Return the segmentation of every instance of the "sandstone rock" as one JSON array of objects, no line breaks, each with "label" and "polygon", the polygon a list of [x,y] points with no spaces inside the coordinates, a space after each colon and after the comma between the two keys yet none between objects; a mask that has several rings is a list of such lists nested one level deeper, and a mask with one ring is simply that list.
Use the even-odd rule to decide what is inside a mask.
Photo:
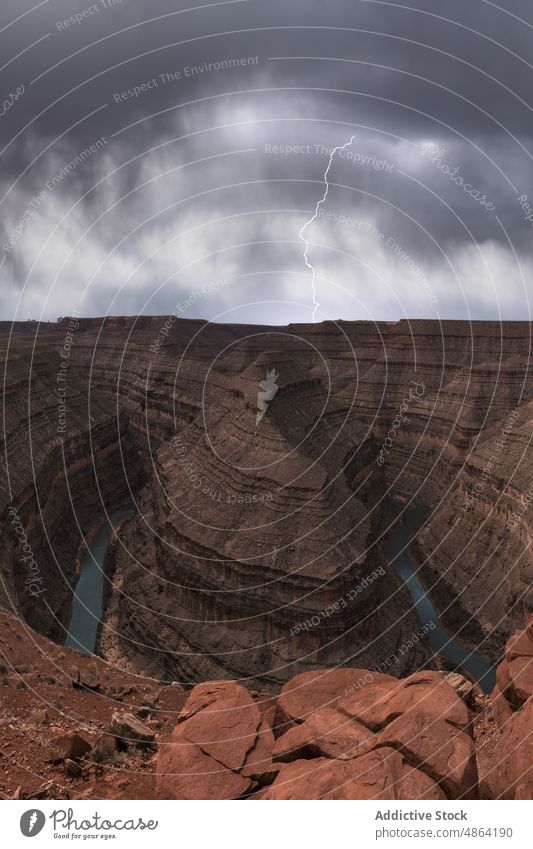
[{"label": "sandstone rock", "polygon": [[526,704],[511,717],[505,725],[494,752],[494,765],[487,778],[490,787],[494,798],[511,799],[516,798],[531,799],[533,795],[533,697],[530,697]]},{"label": "sandstone rock", "polygon": [[238,798],[247,792],[254,785],[251,779],[226,768],[195,745],[184,740],[174,738],[171,743],[161,742],[158,748],[155,768],[156,772],[156,796],[161,799],[220,800]]},{"label": "sandstone rock", "polygon": [[469,707],[472,707],[476,690],[476,686],[463,675],[456,672],[445,674],[445,680],[463,700]]},{"label": "sandstone rock", "polygon": [[157,784],[156,791],[162,798],[217,799],[238,798],[255,787],[253,778],[263,782],[272,778],[276,771],[272,764],[273,733],[269,725],[263,721],[258,707],[245,689],[233,681],[221,681],[199,685],[192,690],[179,717],[179,722],[171,736],[161,740],[156,761]]},{"label": "sandstone rock", "polygon": [[311,714],[306,721],[291,728],[276,741],[273,753],[273,761],[292,761],[304,758],[321,757],[336,758],[344,760],[360,756],[374,747],[376,738],[366,727],[331,708],[325,707]]},{"label": "sandstone rock", "polygon": [[499,729],[503,729],[508,720],[514,715],[514,710],[500,689],[500,688],[497,682],[491,696],[491,703],[494,716]]},{"label": "sandstone rock", "polygon": [[522,657],[517,657],[509,662],[508,667],[509,675],[511,682],[511,687],[517,701],[522,703],[528,699],[533,693],[533,656],[524,656]]},{"label": "sandstone rock", "polygon": [[469,711],[465,704],[455,691],[446,681],[441,673],[423,671],[398,681],[379,683],[371,685],[339,701],[337,707],[339,711],[367,726],[372,730],[379,731],[394,719],[406,713],[421,713],[444,720],[459,728],[465,728],[469,722]]},{"label": "sandstone rock", "polygon": [[284,685],[279,696],[276,717],[276,724],[281,725],[289,725],[293,722],[302,722],[312,713],[323,707],[333,707],[351,692],[359,692],[378,682],[396,682],[393,677],[356,668],[339,668],[337,669],[324,669],[301,673]]},{"label": "sandstone rock", "polygon": [[399,752],[389,748],[382,748],[357,758],[343,761],[320,758],[309,760],[299,760],[283,765],[273,785],[262,792],[261,799],[362,799],[400,800],[409,799],[441,800],[446,798],[441,789],[424,773],[408,764]]},{"label": "sandstone rock", "polygon": [[515,795],[514,796],[515,800],[526,800],[528,801],[533,800],[533,786],[521,783],[516,785]]},{"label": "sandstone rock", "polygon": [[50,780],[51,781],[44,782],[36,792],[28,796],[29,799],[55,799],[64,798],[64,794],[62,790],[54,781]]},{"label": "sandstone rock", "polygon": [[131,713],[117,712],[112,715],[111,731],[119,740],[122,745],[129,746],[137,746],[141,747],[153,744],[155,740],[155,736],[154,732]]},{"label": "sandstone rock", "polygon": [[53,762],[58,762],[69,759],[75,760],[84,757],[91,748],[91,744],[86,738],[75,732],[68,732],[51,738],[50,745],[53,753],[52,758]]},{"label": "sandstone rock", "polygon": [[229,769],[238,770],[244,765],[247,755],[255,744],[261,721],[260,711],[247,690],[234,682],[216,682],[197,686],[192,691],[179,717],[179,724],[173,733],[173,738],[186,738]]},{"label": "sandstone rock", "polygon": [[118,752],[118,742],[116,737],[111,734],[104,733],[97,740],[91,751],[91,756],[94,761],[98,763],[104,761],[112,760]]},{"label": "sandstone rock", "polygon": [[507,642],[505,650],[505,658],[509,663],[518,657],[533,657],[533,625],[530,624],[525,628],[515,632]]},{"label": "sandstone rock", "polygon": [[77,676],[77,680],[74,682],[74,686],[95,690],[100,690],[100,677],[98,667],[95,661],[78,669]]},{"label": "sandstone rock", "polygon": [[381,745],[390,746],[403,752],[409,763],[414,764],[440,784],[450,798],[465,798],[469,799],[477,797],[477,773],[473,740],[470,736],[454,727],[442,719],[419,713],[407,713],[390,722],[378,736],[378,740]]},{"label": "sandstone rock", "polygon": [[273,751],[275,739],[272,729],[268,723],[264,719],[260,725],[255,743],[246,756],[246,760],[240,772],[243,776],[248,776],[257,781],[261,784],[273,781],[278,771],[277,765],[273,764]]}]

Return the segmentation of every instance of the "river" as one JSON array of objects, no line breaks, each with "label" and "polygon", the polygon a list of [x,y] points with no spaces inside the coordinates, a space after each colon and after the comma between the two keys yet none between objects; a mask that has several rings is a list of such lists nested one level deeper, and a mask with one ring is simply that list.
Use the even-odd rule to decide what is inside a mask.
[{"label": "river", "polygon": [[[491,692],[495,683],[495,668],[479,654],[464,647],[451,636],[441,623],[436,609],[418,577],[408,549],[408,543],[413,531],[421,526],[428,513],[428,508],[418,503],[408,514],[402,526],[392,534],[389,543],[389,558],[397,573],[408,589],[420,622],[424,626],[434,626],[428,633],[428,639],[432,648],[455,666],[465,671],[468,677],[477,681],[485,692]],[[67,636],[64,645],[89,654],[94,653],[99,625],[103,614],[102,610],[104,582],[103,565],[107,549],[112,537],[113,529],[125,518],[134,514],[131,509],[124,508],[114,513],[107,519],[83,554],[80,566],[80,574],[74,593],[72,613]]]},{"label": "river", "polygon": [[432,601],[417,575],[417,571],[408,549],[408,543],[414,530],[420,527],[430,511],[419,502],[407,515],[401,528],[393,533],[389,542],[389,558],[397,573],[407,587],[419,619],[422,625],[434,626],[428,633],[428,640],[432,648],[448,661],[465,672],[468,678],[477,681],[485,692],[491,692],[495,684],[496,676],[495,668],[479,654],[464,647],[443,627]]},{"label": "river", "polygon": [[133,510],[124,508],[112,514],[101,527],[94,538],[85,549],[80,565],[80,575],[73,594],[73,602],[71,618],[67,635],[64,646],[77,649],[88,654],[93,654],[95,650],[98,629],[103,613],[103,596],[104,582],[103,565],[106,553],[111,540],[114,528],[125,518],[131,516]]}]

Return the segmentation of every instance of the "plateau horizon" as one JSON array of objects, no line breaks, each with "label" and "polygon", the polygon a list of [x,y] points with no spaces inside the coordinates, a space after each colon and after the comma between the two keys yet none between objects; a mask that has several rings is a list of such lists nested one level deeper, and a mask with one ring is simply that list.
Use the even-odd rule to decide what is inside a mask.
[{"label": "plateau horizon", "polygon": [[208,283],[203,284],[201,288],[191,293],[186,300],[177,304],[174,312],[169,314],[158,335],[150,347],[150,352],[154,354],[159,354],[162,346],[168,338],[170,330],[183,313],[187,311],[191,306],[203,297],[223,287],[229,285],[235,278],[235,274],[230,276],[212,280]]}]

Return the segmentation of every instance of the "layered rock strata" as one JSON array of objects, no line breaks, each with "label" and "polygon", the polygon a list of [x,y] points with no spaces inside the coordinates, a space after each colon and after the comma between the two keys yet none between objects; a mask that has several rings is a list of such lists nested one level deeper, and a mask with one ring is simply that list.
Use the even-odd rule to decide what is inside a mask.
[{"label": "layered rock strata", "polygon": [[[69,617],[72,588],[79,569],[80,543],[108,511],[129,499],[139,514],[125,526],[108,567],[107,611],[100,638],[100,653],[127,669],[178,678],[185,683],[232,677],[274,689],[301,670],[337,664],[370,667],[399,676],[438,662],[423,642],[412,639],[420,627],[407,593],[386,560],[386,539],[408,501],[417,496],[431,511],[415,542],[421,573],[450,629],[467,645],[494,659],[531,604],[527,550],[531,525],[531,392],[528,323],[453,322],[325,323],[284,328],[213,325],[179,319],[159,344],[164,318],[116,318],[0,327],[5,353],[5,396],[0,515],[5,546],[0,557],[4,607],[12,606],[38,629],[61,642]],[[259,383],[274,370],[278,387],[261,422],[257,423]],[[39,605],[27,589],[25,539],[42,582]],[[13,523],[9,508],[16,510],[25,538]]]}]

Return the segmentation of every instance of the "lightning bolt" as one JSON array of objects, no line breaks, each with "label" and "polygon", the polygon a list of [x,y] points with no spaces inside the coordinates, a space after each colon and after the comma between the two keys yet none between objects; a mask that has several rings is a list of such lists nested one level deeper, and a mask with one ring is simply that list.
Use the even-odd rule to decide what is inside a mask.
[{"label": "lightning bolt", "polygon": [[33,812],[30,818],[29,823],[28,831],[30,832],[32,831],[37,819],[37,813]]},{"label": "lightning bolt", "polygon": [[313,297],[313,322],[316,322],[316,313],[320,305],[317,299],[316,284],[316,271],[313,265],[309,261],[308,255],[310,244],[308,240],[303,236],[305,230],[317,219],[320,207],[326,200],[329,190],[328,175],[333,163],[334,158],[336,153],[349,147],[353,142],[356,136],[352,135],[349,141],[332,149],[329,159],[328,165],[325,171],[323,181],[325,184],[325,191],[322,199],[318,201],[313,217],[303,225],[299,233],[299,237],[305,244],[304,258],[306,265],[312,272],[312,278],[311,282]]}]

